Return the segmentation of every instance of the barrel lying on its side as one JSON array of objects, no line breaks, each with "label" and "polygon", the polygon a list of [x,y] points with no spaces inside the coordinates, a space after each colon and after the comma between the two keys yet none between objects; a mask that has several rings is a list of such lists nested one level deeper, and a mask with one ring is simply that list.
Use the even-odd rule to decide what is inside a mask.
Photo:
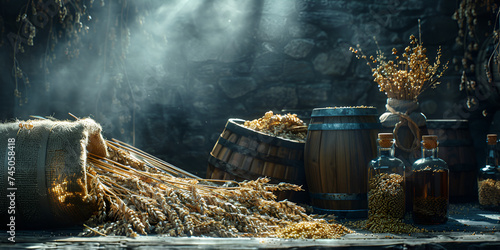
[{"label": "barrel lying on its side", "polygon": [[[273,183],[285,182],[300,185],[305,189],[305,180],[303,154],[304,146],[303,142],[295,141],[272,136],[247,128],[243,126],[244,120],[240,119],[229,119],[224,130],[218,140],[209,156],[207,174],[207,179],[217,179],[243,181],[244,180],[254,180],[260,177],[269,177]],[[277,199],[289,199],[296,202],[307,202],[307,192],[280,192]]]}]

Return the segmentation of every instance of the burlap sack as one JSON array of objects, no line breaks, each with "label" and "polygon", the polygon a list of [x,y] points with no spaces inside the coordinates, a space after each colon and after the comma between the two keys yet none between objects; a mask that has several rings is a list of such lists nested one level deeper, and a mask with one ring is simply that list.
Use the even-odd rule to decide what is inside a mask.
[{"label": "burlap sack", "polygon": [[[390,98],[388,98],[386,107],[388,106],[392,108],[396,111],[401,113],[406,114],[420,127],[425,126],[426,119],[425,115],[420,112],[418,112],[419,106],[418,102],[410,100],[401,100]],[[400,120],[400,116],[388,110],[379,117],[381,124],[385,127],[394,127]]]},{"label": "burlap sack", "polygon": [[[66,121],[34,120],[0,124],[0,217],[4,219],[10,218],[8,207],[12,205],[11,194],[15,192],[15,210],[16,228],[33,228],[42,227],[47,228],[81,223],[90,217],[93,209],[92,205],[82,200],[87,194],[86,165],[88,152],[105,157],[107,152],[100,125],[88,118],[72,122]],[[15,173],[9,172],[8,168],[12,163],[8,164],[8,151],[15,151]],[[9,147],[9,138],[15,138],[14,148]],[[16,180],[12,183],[8,182],[9,175]]]},{"label": "burlap sack", "polygon": [[[419,105],[417,101],[409,100],[401,100],[390,98],[388,97],[386,107],[387,111],[380,116],[379,119],[383,127],[392,129],[395,136],[395,143],[397,148],[406,152],[414,152],[420,149],[421,127],[425,127],[426,123],[426,116],[417,110],[419,110]],[[403,132],[399,131],[402,127]]]}]

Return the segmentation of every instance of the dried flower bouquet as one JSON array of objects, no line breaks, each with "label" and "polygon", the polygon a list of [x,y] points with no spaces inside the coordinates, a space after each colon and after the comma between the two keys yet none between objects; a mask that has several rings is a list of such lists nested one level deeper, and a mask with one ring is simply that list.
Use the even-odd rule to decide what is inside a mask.
[{"label": "dried flower bouquet", "polygon": [[[437,54],[434,63],[430,63],[426,54],[428,50],[421,44],[421,39],[417,39],[414,35],[410,35],[410,45],[405,48],[403,53],[399,56],[397,51],[394,47],[391,53],[395,56],[394,60],[388,60],[379,47],[375,56],[367,57],[358,44],[356,49],[351,47],[350,51],[356,54],[357,58],[366,60],[373,73],[374,80],[378,85],[381,92],[385,92],[388,98],[386,107],[388,111],[380,116],[380,121],[384,127],[394,128],[396,146],[406,152],[413,152],[420,147],[420,132],[419,127],[424,126],[426,118],[423,114],[414,111],[418,110],[418,96],[428,88],[434,88],[439,84],[438,80],[442,77],[444,72],[448,67],[448,61],[443,66],[441,63],[441,48],[437,49]],[[403,126],[409,126],[408,134],[402,138],[406,142],[401,142],[398,131]],[[411,140],[409,136],[414,137]]]},{"label": "dried flower bouquet", "polygon": [[[394,60],[388,60],[380,48],[376,51],[377,57],[372,56],[368,57],[363,53],[358,43],[356,50],[351,47],[350,51],[356,54],[357,58],[361,58],[367,60],[367,64],[372,69],[374,80],[378,85],[381,92],[385,92],[388,98],[393,98],[401,100],[412,100],[416,101],[418,96],[429,87],[434,88],[440,83],[438,81],[448,66],[448,62],[441,66],[441,49],[439,48],[436,55],[435,62],[431,64],[426,54],[427,50],[415,36],[411,34],[410,39],[410,45],[406,47],[402,55],[398,57],[396,48],[392,48],[392,54],[396,56]],[[376,63],[376,66],[371,65]]]}]

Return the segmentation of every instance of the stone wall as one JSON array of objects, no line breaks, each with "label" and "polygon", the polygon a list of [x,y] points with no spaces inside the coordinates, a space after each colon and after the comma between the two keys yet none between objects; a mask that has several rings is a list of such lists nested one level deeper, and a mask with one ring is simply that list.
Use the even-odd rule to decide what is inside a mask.
[{"label": "stone wall", "polygon": [[[450,118],[473,119],[477,124],[480,139],[488,128],[497,107],[490,106],[489,97],[481,100],[481,108],[467,109],[465,105],[465,94],[459,90],[461,68],[457,67],[464,50],[454,42],[458,32],[457,23],[451,18],[459,3],[453,0],[294,0],[228,1],[201,1],[196,5],[182,5],[183,1],[161,1],[147,11],[148,15],[143,17],[141,13],[149,5],[128,2],[112,12],[105,8],[123,3],[110,1],[105,7],[91,9],[96,24],[80,42],[79,57],[70,60],[60,60],[52,66],[51,81],[47,81],[48,76],[31,77],[31,101],[23,106],[14,107],[16,117],[25,118],[30,114],[52,115],[65,120],[68,111],[81,116],[91,115],[103,125],[105,136],[122,140],[204,178],[208,156],[229,118],[257,119],[270,110],[279,113],[285,110],[306,114],[316,107],[369,105],[377,107],[379,113],[384,113],[386,98],[372,79],[370,70],[365,61],[356,59],[348,49],[359,44],[366,54],[375,55],[377,47],[373,37],[388,56],[393,47],[401,51],[408,45],[411,33],[419,37],[418,20],[421,19],[421,38],[432,62],[437,50],[441,45],[443,54],[442,62],[450,61],[450,65],[438,88],[427,91],[420,97],[421,111],[429,118]],[[128,14],[128,29],[121,33],[118,26],[106,27],[106,17],[123,14],[125,8],[131,10]],[[34,65],[28,73],[35,75],[40,74]],[[486,118],[481,115],[483,109],[488,109],[491,114]],[[61,45],[59,52],[68,56],[68,50]],[[125,57],[112,63],[112,59],[123,53]],[[43,32],[39,33],[35,42],[43,40]],[[116,37],[126,39],[127,45],[119,41]],[[110,53],[103,63],[103,53]],[[39,62],[28,57],[26,61]],[[492,131],[498,130],[498,121]]]},{"label": "stone wall", "polygon": [[[199,92],[189,93],[197,99],[185,102],[187,132],[180,142],[185,149],[175,154],[167,154],[165,158],[179,165],[194,164],[195,172],[204,177],[205,160],[223,129],[228,118],[256,119],[260,117],[267,111],[279,112],[289,110],[306,113],[316,107],[370,105],[377,107],[380,113],[385,112],[386,97],[372,80],[370,69],[364,60],[357,60],[348,48],[359,44],[367,54],[375,54],[376,47],[373,37],[377,40],[382,50],[389,54],[393,46],[400,50],[408,45],[410,34],[418,35],[418,19],[421,19],[422,39],[432,59],[438,46],[442,46],[444,61],[451,61],[461,49],[454,44],[458,26],[451,17],[455,9],[455,1],[263,1],[261,6],[253,6],[259,10],[249,15],[258,19],[246,34],[246,39],[238,40],[210,56],[197,52],[187,58],[187,63],[196,65],[190,76],[195,86],[200,85]],[[440,87],[422,98],[422,111],[430,118],[441,118],[447,107],[452,107],[462,96],[457,87],[460,79],[451,62],[450,67]],[[196,42],[187,46],[196,46]],[[201,159],[195,163],[192,159]]]}]

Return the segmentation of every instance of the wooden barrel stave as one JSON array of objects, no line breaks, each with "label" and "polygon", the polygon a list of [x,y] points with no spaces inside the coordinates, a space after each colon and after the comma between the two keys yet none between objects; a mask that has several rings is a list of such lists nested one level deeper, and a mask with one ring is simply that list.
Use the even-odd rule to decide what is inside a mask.
[{"label": "wooden barrel stave", "polygon": [[[306,143],[305,154],[307,180],[313,207],[319,212],[334,213],[341,216],[354,217],[360,216],[364,218],[367,213],[367,202],[366,195],[367,191],[366,168],[368,163],[376,154],[375,139],[380,125],[374,109],[369,111],[367,117],[347,114],[343,116],[342,112],[337,116],[312,116]],[[358,166],[351,169],[345,166]],[[365,127],[363,123],[369,123]],[[378,128],[372,130],[370,127]],[[364,141],[368,143],[358,143]]]},{"label": "wooden barrel stave", "polygon": [[477,165],[471,136],[468,127],[468,120],[463,120],[436,119],[427,121],[427,125],[429,134],[433,134],[438,136],[439,143],[438,156],[447,162],[450,170],[449,180],[450,202],[472,202],[477,200]]},{"label": "wooden barrel stave", "polygon": [[[254,179],[261,177],[270,177],[272,183],[286,182],[301,185],[305,187],[305,175],[303,172],[303,143],[288,141],[262,134],[258,132],[245,128],[240,125],[234,124],[237,119],[230,119],[219,139],[213,149],[209,157],[209,162],[207,170],[207,178],[216,179],[224,179],[240,181]],[[288,192],[278,192],[278,199],[290,198],[294,200],[293,196],[301,196]],[[299,202],[307,202],[305,198],[300,198]]]},{"label": "wooden barrel stave", "polygon": [[[319,158],[320,154],[312,154],[308,153],[309,151],[314,152],[318,152],[321,147],[321,143],[316,143],[310,144],[305,149],[304,155],[308,154],[308,159],[305,159],[307,165],[305,166],[307,170],[306,175],[309,190],[322,190],[322,182],[321,178]],[[308,131],[308,141],[321,141],[321,135],[320,131]],[[327,207],[327,205],[320,200],[316,206]],[[311,199],[315,199],[312,196]]]}]

